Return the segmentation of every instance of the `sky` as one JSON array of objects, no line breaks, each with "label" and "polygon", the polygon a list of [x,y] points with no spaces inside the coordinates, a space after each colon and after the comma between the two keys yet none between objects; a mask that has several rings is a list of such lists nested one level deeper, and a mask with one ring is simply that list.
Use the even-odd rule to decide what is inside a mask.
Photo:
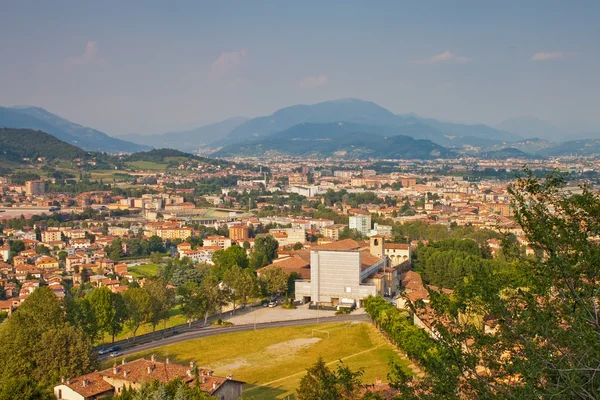
[{"label": "sky", "polygon": [[398,114],[414,113],[447,121],[495,124],[512,117],[533,116],[559,124],[571,124],[582,130],[600,128],[600,1],[507,1],[252,1],[138,1],[24,0],[0,2],[0,105],[36,105],[75,122],[115,135],[130,133],[148,134],[191,128],[230,117],[267,115],[282,107],[350,97],[373,101]]}]

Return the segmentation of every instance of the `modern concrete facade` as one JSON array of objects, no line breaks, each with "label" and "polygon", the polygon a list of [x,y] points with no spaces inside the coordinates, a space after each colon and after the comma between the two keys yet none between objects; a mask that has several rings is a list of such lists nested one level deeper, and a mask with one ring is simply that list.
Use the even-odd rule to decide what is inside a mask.
[{"label": "modern concrete facade", "polygon": [[361,214],[357,214],[359,215],[354,215],[349,217],[349,229],[355,229],[363,235],[368,236],[371,230],[371,215]]}]

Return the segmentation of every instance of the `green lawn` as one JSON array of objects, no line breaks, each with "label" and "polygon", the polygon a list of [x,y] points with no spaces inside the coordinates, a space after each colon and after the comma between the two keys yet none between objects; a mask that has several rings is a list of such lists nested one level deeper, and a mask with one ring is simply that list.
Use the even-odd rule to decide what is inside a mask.
[{"label": "green lawn", "polygon": [[157,275],[158,271],[158,264],[144,264],[142,265],[136,266],[128,268],[128,273],[131,273],[134,277],[139,278],[152,277]]},{"label": "green lawn", "polygon": [[[222,376],[233,374],[234,378],[246,382],[244,396],[257,400],[266,399],[293,397],[294,392],[307,368],[313,364],[320,355],[333,369],[340,359],[354,370],[364,367],[363,383],[373,383],[378,376],[386,381],[390,358],[406,367],[410,362],[400,358],[393,346],[386,341],[372,324],[347,322],[297,327],[274,328],[256,331],[238,332],[191,340],[153,350],[161,360],[168,354],[173,362],[186,364],[193,360],[200,366],[208,367],[214,369],[216,374]],[[143,352],[129,358],[148,357],[151,352]],[[313,337],[313,328],[330,333],[316,332]]]},{"label": "green lawn", "polygon": [[126,164],[136,169],[137,170],[163,170],[167,167],[167,163],[158,163],[150,161],[134,161],[130,162],[126,162]]}]

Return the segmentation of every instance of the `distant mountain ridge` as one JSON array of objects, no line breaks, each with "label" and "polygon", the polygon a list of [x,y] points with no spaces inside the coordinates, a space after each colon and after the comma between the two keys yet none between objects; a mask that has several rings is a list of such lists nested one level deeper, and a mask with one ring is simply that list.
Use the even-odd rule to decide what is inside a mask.
[{"label": "distant mountain ridge", "polygon": [[207,146],[224,137],[232,131],[236,127],[250,119],[246,117],[233,117],[219,122],[210,124],[189,130],[176,132],[169,132],[161,134],[146,135],[140,134],[131,134],[121,135],[120,138],[136,143],[148,145],[157,148],[171,148],[189,152],[199,148]]},{"label": "distant mountain ridge", "polygon": [[138,144],[115,138],[97,130],[79,125],[69,121],[57,115],[51,113],[42,108],[25,106],[17,107],[0,107],[0,127],[13,128],[23,128],[43,131],[65,142],[89,151],[118,152],[134,152],[149,149],[148,146]]},{"label": "distant mountain ridge", "polygon": [[305,123],[296,125],[280,133],[263,139],[233,144],[224,147],[212,155],[218,157],[279,155],[321,157],[335,157],[348,159],[363,158],[394,159],[431,159],[447,157],[453,155],[452,151],[429,140],[419,139],[404,135],[394,135],[384,136],[368,130],[377,128],[359,124],[347,123]]},{"label": "distant mountain ridge", "polygon": [[214,144],[225,145],[252,140],[259,140],[276,134],[301,123],[328,123],[337,122],[356,123],[365,125],[378,126],[383,131],[387,129],[412,126],[410,137],[421,139],[429,139],[441,145],[459,145],[468,144],[470,137],[488,140],[503,141],[511,141],[521,139],[517,135],[484,125],[469,125],[448,123],[426,118],[422,118],[412,115],[397,115],[373,102],[356,99],[342,99],[323,102],[311,105],[296,105],[281,109],[268,116],[253,118],[237,127],[224,139]]}]

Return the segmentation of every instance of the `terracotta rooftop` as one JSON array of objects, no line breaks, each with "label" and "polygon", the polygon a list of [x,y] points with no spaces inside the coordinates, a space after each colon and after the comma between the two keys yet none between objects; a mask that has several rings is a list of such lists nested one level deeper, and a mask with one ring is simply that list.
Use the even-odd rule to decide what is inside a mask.
[{"label": "terracotta rooftop", "polygon": [[269,268],[278,267],[282,268],[288,275],[293,272],[297,273],[300,279],[310,279],[310,266],[308,262],[301,257],[297,255],[293,255],[293,256],[283,259],[280,261],[275,260],[273,263],[262,268],[261,270]]},{"label": "terracotta rooftop", "polygon": [[74,391],[78,393],[85,398],[89,398],[103,394],[114,390],[113,386],[108,383],[101,377],[99,372],[95,372],[69,380],[64,384]]}]

